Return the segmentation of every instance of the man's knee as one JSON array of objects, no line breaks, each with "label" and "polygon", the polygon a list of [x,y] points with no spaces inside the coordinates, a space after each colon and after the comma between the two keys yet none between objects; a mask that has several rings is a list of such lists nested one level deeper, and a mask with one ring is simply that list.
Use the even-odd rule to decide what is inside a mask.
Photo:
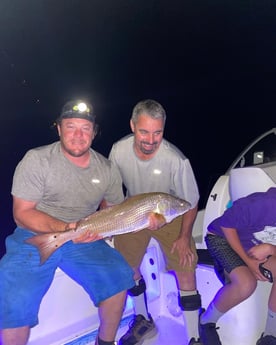
[{"label": "man's knee", "polygon": [[0,341],[1,339],[3,344],[12,345],[26,345],[28,341],[30,333],[30,327],[28,326],[23,326],[23,327],[4,329],[2,329],[0,335],[1,335],[0,339]]}]

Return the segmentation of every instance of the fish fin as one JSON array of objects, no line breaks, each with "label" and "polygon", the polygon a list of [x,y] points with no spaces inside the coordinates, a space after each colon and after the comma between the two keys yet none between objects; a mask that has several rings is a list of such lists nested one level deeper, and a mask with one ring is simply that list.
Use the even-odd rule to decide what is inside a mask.
[{"label": "fish fin", "polygon": [[36,247],[37,247],[40,257],[40,263],[41,265],[52,255],[54,251],[60,247],[64,242],[61,242],[59,238],[59,233],[42,233],[44,234],[39,234],[32,237],[24,241]]},{"label": "fish fin", "polygon": [[151,212],[149,215],[149,228],[155,230],[160,228],[166,224],[167,223],[166,219],[162,214],[154,212]]}]

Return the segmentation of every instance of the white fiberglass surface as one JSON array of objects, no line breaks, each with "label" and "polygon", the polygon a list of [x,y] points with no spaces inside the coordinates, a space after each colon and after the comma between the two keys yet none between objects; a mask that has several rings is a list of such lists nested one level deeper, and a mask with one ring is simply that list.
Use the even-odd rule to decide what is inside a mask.
[{"label": "white fiberglass surface", "polygon": [[[143,345],[170,345],[168,344],[175,345],[187,345],[186,339],[184,334],[183,336],[183,325],[182,325],[175,321],[170,318],[163,316],[161,316],[157,318],[156,317],[155,321],[158,331],[157,335],[150,339],[146,339],[143,343]],[[95,345],[96,332],[92,332],[70,342],[63,345]],[[124,326],[119,329],[117,336],[118,340],[128,329],[127,321],[130,321],[130,318],[127,318]]]},{"label": "white fiberglass surface", "polygon": [[[148,339],[143,342],[143,345],[187,345],[187,342],[185,332],[184,325],[176,321],[169,317],[164,316],[160,316],[155,319],[155,322],[158,330],[158,334],[154,337],[152,339]],[[118,333],[119,335],[122,331],[122,335],[127,329],[127,327],[122,328]]]},{"label": "white fiberglass surface", "polygon": [[[40,324],[33,329],[29,345],[79,345],[94,344],[97,332],[98,324],[97,308],[93,307],[86,293],[81,288],[62,272],[57,272],[55,280],[43,301],[40,312]],[[146,255],[143,264],[143,274],[146,281],[149,305],[149,310],[157,326],[158,333],[154,338],[144,341],[142,345],[187,345],[188,343],[183,315],[177,304],[177,291],[175,277],[171,274],[165,272],[164,265],[158,245],[153,242]],[[257,290],[251,297],[224,315],[217,324],[220,337],[223,345],[255,345],[263,330],[266,320],[268,295],[271,287],[268,283],[259,282]],[[216,276],[211,266],[198,265],[197,276],[198,290],[202,298],[202,305],[205,309],[221,286],[220,282]],[[126,332],[133,313],[133,303],[129,297],[126,310],[117,335],[117,340]]]}]

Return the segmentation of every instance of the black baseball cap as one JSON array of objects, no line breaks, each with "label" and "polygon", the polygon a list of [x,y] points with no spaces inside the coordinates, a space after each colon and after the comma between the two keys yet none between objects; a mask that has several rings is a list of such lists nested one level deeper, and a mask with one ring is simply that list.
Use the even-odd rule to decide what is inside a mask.
[{"label": "black baseball cap", "polygon": [[60,115],[55,122],[60,123],[62,119],[73,118],[78,118],[85,119],[93,123],[95,122],[95,118],[96,118],[95,114],[93,112],[93,108],[91,104],[87,102],[80,100],[71,100],[73,101],[68,101],[63,107]]}]

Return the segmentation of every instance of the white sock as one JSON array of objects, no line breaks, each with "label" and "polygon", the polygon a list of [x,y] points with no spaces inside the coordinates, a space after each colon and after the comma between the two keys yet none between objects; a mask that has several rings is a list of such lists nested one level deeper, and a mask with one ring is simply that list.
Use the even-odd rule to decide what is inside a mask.
[{"label": "white sock", "polygon": [[225,313],[218,311],[214,304],[214,302],[211,302],[208,307],[206,311],[202,314],[200,321],[201,324],[212,323],[217,323],[218,319]]},{"label": "white sock", "polygon": [[[149,320],[149,316],[147,306],[146,298],[146,294],[145,292],[137,296],[133,296],[134,310],[135,315],[142,315],[147,319]],[[140,279],[136,280],[135,281],[136,286],[139,286],[139,283]]]},{"label": "white sock", "polygon": [[[183,313],[184,320],[187,333],[188,337],[188,339],[190,339],[194,337],[197,340],[199,338],[198,321],[199,314],[199,310],[195,310],[191,311],[184,310]],[[180,296],[188,296],[197,295],[198,293],[198,291],[197,290],[191,291],[185,291],[179,290]]]}]

